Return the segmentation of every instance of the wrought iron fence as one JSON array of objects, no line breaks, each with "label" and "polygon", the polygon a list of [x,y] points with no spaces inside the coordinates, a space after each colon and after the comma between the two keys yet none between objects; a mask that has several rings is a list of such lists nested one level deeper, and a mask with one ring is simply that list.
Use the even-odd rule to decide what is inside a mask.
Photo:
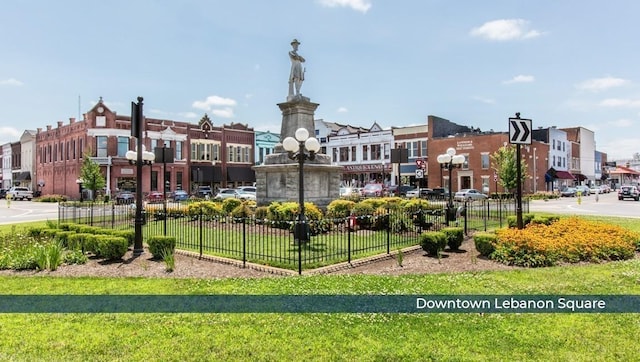
[{"label": "wrought iron fence", "polygon": [[[185,206],[177,203],[149,205],[145,206],[143,236],[166,235],[176,237],[178,249],[196,252],[201,256],[207,254],[240,260],[245,264],[249,262],[296,270],[310,269],[342,262],[350,262],[355,258],[384,253],[388,254],[397,249],[420,244],[420,233],[439,230],[446,225],[445,202],[434,201],[426,208],[411,212],[395,208],[386,208],[384,213],[378,212],[368,215],[333,218],[325,217],[318,220],[308,220],[310,242],[298,243],[293,232],[297,220],[279,220],[209,214],[201,209],[196,213],[189,212]],[[83,203],[72,202],[59,204],[59,222],[72,222],[114,229],[134,229],[135,206],[131,205],[119,205],[112,203]],[[463,203],[457,203],[459,218],[449,225],[464,227],[466,233],[470,230],[486,230],[505,225],[507,217],[515,214],[514,200],[486,200]],[[528,212],[528,203],[523,202],[523,212]]]}]

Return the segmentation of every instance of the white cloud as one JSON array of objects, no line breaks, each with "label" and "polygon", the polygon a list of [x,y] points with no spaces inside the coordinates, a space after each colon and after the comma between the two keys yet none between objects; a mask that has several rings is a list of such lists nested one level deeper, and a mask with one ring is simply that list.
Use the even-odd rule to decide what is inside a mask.
[{"label": "white cloud", "polygon": [[326,7],[349,7],[354,10],[365,13],[370,9],[372,5],[369,0],[318,0],[319,4]]},{"label": "white cloud", "polygon": [[203,101],[193,101],[192,107],[203,110],[207,111],[211,111],[215,107],[223,107],[221,106],[229,107],[233,107],[237,105],[237,103],[235,100],[228,98],[224,98],[219,96],[213,95],[214,96],[209,96]]},{"label": "white cloud", "polygon": [[629,81],[621,78],[609,77],[605,77],[601,78],[597,78],[589,79],[580,83],[576,85],[577,89],[595,92],[602,91],[610,88],[617,87],[627,84]]},{"label": "white cloud", "polygon": [[347,113],[348,111],[349,110],[345,107],[339,107],[337,110],[338,113]]},{"label": "white cloud", "polygon": [[181,112],[177,114],[179,115],[178,116],[185,118],[194,119],[200,117],[200,115],[195,113],[196,112]]},{"label": "white cloud", "polygon": [[471,98],[477,101],[479,101],[486,104],[494,104],[496,103],[494,99],[477,96],[475,96]]},{"label": "white cloud", "polygon": [[24,131],[25,130],[19,130],[13,127],[0,127],[0,144],[3,144],[11,142],[15,142],[19,140],[19,139],[22,135]]},{"label": "white cloud", "polygon": [[599,103],[600,106],[609,107],[620,107],[633,108],[640,107],[640,100],[636,99],[626,99],[614,98],[610,98],[604,100]]},{"label": "white cloud", "polygon": [[608,125],[619,128],[631,127],[633,125],[633,121],[632,121],[628,119],[618,119],[618,120],[607,122]]},{"label": "white cloud", "polygon": [[231,118],[235,117],[233,109],[229,107],[224,107],[226,108],[218,109],[214,109],[210,112],[214,115],[221,118]]},{"label": "white cloud", "polygon": [[470,35],[490,40],[499,41],[504,41],[522,39],[534,38],[543,34],[536,30],[529,30],[529,22],[523,19],[501,19],[484,23],[481,27],[474,28],[470,31]]},{"label": "white cloud", "polygon": [[535,81],[535,77],[530,75],[518,75],[509,80],[503,81],[503,84],[524,83],[533,82]]},{"label": "white cloud", "polygon": [[5,80],[0,80],[0,85],[16,86],[20,86],[24,85],[24,83],[14,78],[10,78]]},{"label": "white cloud", "polygon": [[611,161],[613,160],[630,159],[634,153],[638,152],[638,144],[640,144],[640,138],[630,138],[624,139],[616,138],[616,139],[599,145],[599,147],[603,152],[607,153],[607,159]]}]

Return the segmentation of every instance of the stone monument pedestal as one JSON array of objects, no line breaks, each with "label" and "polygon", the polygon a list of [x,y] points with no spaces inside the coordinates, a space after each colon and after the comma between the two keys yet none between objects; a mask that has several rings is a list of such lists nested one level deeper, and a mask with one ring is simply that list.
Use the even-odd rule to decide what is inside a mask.
[{"label": "stone monument pedestal", "polygon": [[[279,144],[275,148],[275,153],[266,156],[263,165],[253,167],[256,173],[257,205],[265,206],[275,201],[281,202],[285,201],[298,202],[299,198],[299,166],[298,161],[290,159],[281,144],[283,139],[287,137],[295,137],[295,131],[299,128],[306,128],[311,136],[315,135],[314,113],[319,104],[310,102],[308,98],[300,96],[289,97],[287,102],[278,104],[282,112],[283,117]],[[331,157],[324,154],[316,154],[314,160],[305,160],[303,168],[304,186],[304,202],[311,202],[321,208],[325,208],[332,201],[339,198],[340,175],[343,167],[331,165]]]}]

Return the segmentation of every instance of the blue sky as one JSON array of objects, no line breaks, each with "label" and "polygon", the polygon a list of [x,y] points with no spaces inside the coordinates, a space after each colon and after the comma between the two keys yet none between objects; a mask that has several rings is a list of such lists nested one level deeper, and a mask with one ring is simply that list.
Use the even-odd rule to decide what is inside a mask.
[{"label": "blue sky", "polygon": [[148,117],[196,122],[207,112],[215,124],[240,122],[260,130],[280,131],[281,114],[276,104],[286,101],[290,64],[287,54],[293,37],[300,41],[299,53],[306,58],[306,76],[301,93],[320,105],[315,118],[367,127],[377,122],[383,127],[424,124],[429,114],[486,130],[507,131],[509,118],[517,112],[533,120],[533,127],[563,127],[582,126],[596,132],[597,149],[609,154],[610,159],[627,158],[640,151],[640,49],[638,45],[640,2],[629,0],[500,1],[304,0],[182,0],[123,0],[103,1],[81,0],[28,0],[4,2],[0,16],[0,144],[17,140],[24,130],[63,122],[86,111],[102,96],[109,107],[121,114],[130,114],[130,102],[142,95],[145,99],[145,113]]}]

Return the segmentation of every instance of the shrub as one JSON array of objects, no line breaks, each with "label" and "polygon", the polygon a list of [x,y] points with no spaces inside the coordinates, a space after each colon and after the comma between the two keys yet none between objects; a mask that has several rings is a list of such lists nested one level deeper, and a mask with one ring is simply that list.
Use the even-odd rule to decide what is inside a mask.
[{"label": "shrub", "polygon": [[482,256],[488,257],[492,254],[495,249],[495,244],[497,240],[496,234],[492,233],[480,233],[482,232],[473,234],[474,243],[477,250]]},{"label": "shrub", "polygon": [[237,218],[247,218],[251,217],[254,213],[253,210],[247,203],[241,202],[238,206],[233,209],[231,213],[232,217]]},{"label": "shrub", "polygon": [[[535,215],[533,214],[528,214],[528,213],[522,215],[523,223],[523,227],[525,227],[534,219]],[[517,226],[517,217],[513,215],[507,217],[507,223],[509,228],[516,228]]]},{"label": "shrub", "polygon": [[462,244],[464,240],[464,229],[460,227],[446,227],[440,231],[444,233],[447,240],[447,244],[451,250],[458,250]]},{"label": "shrub", "polygon": [[362,228],[370,228],[372,221],[372,216],[374,212],[373,206],[370,203],[360,202],[355,204],[352,210],[352,215],[356,216],[356,224]]},{"label": "shrub", "polygon": [[43,230],[47,229],[47,227],[41,226],[35,227],[37,226],[32,226],[34,227],[30,227],[26,230],[26,234],[30,237],[35,238],[40,237]]},{"label": "shrub", "polygon": [[268,216],[268,208],[265,206],[260,206],[255,209],[255,219],[256,223],[262,224],[267,218]]},{"label": "shrub", "polygon": [[444,249],[447,243],[446,237],[444,233],[439,231],[437,232],[425,232],[420,235],[420,242],[422,249],[426,251],[429,255],[436,256]]},{"label": "shrub", "polygon": [[408,214],[399,210],[389,213],[389,224],[388,226],[391,232],[398,233],[411,230],[413,226],[413,221],[411,215]]},{"label": "shrub", "polygon": [[354,201],[343,199],[339,199],[331,202],[327,207],[327,216],[331,218],[338,219],[342,219],[348,217],[350,214],[352,209],[356,203]]},{"label": "shrub", "polygon": [[149,247],[149,250],[155,259],[161,259],[163,254],[169,251],[174,252],[176,244],[176,238],[168,236],[153,236],[148,238],[147,243]]},{"label": "shrub", "polygon": [[55,236],[54,240],[59,243],[60,243],[63,248],[67,248],[68,246],[68,240],[69,236],[75,234],[75,232],[73,231],[66,231],[58,230]]},{"label": "shrub", "polygon": [[69,250],[65,252],[64,251],[62,258],[63,263],[68,264],[66,265],[79,264],[77,265],[85,264],[88,260],[87,256],[80,250]]},{"label": "shrub", "polygon": [[121,237],[106,235],[96,235],[97,251],[97,255],[108,260],[114,260],[121,259],[126,253],[128,249],[128,242],[125,238]]},{"label": "shrub", "polygon": [[94,244],[95,237],[93,234],[81,233],[76,233],[68,236],[67,241],[67,248],[74,250],[79,250],[85,252],[89,251],[95,254],[96,250],[95,243]]},{"label": "shrub", "polygon": [[241,205],[242,205],[242,200],[234,198],[228,198],[223,200],[222,205],[222,209],[227,215],[232,213],[234,209]]},{"label": "shrub", "polygon": [[111,230],[109,234],[111,235],[125,238],[127,240],[128,246],[132,246],[134,244],[135,238],[135,230]]}]

